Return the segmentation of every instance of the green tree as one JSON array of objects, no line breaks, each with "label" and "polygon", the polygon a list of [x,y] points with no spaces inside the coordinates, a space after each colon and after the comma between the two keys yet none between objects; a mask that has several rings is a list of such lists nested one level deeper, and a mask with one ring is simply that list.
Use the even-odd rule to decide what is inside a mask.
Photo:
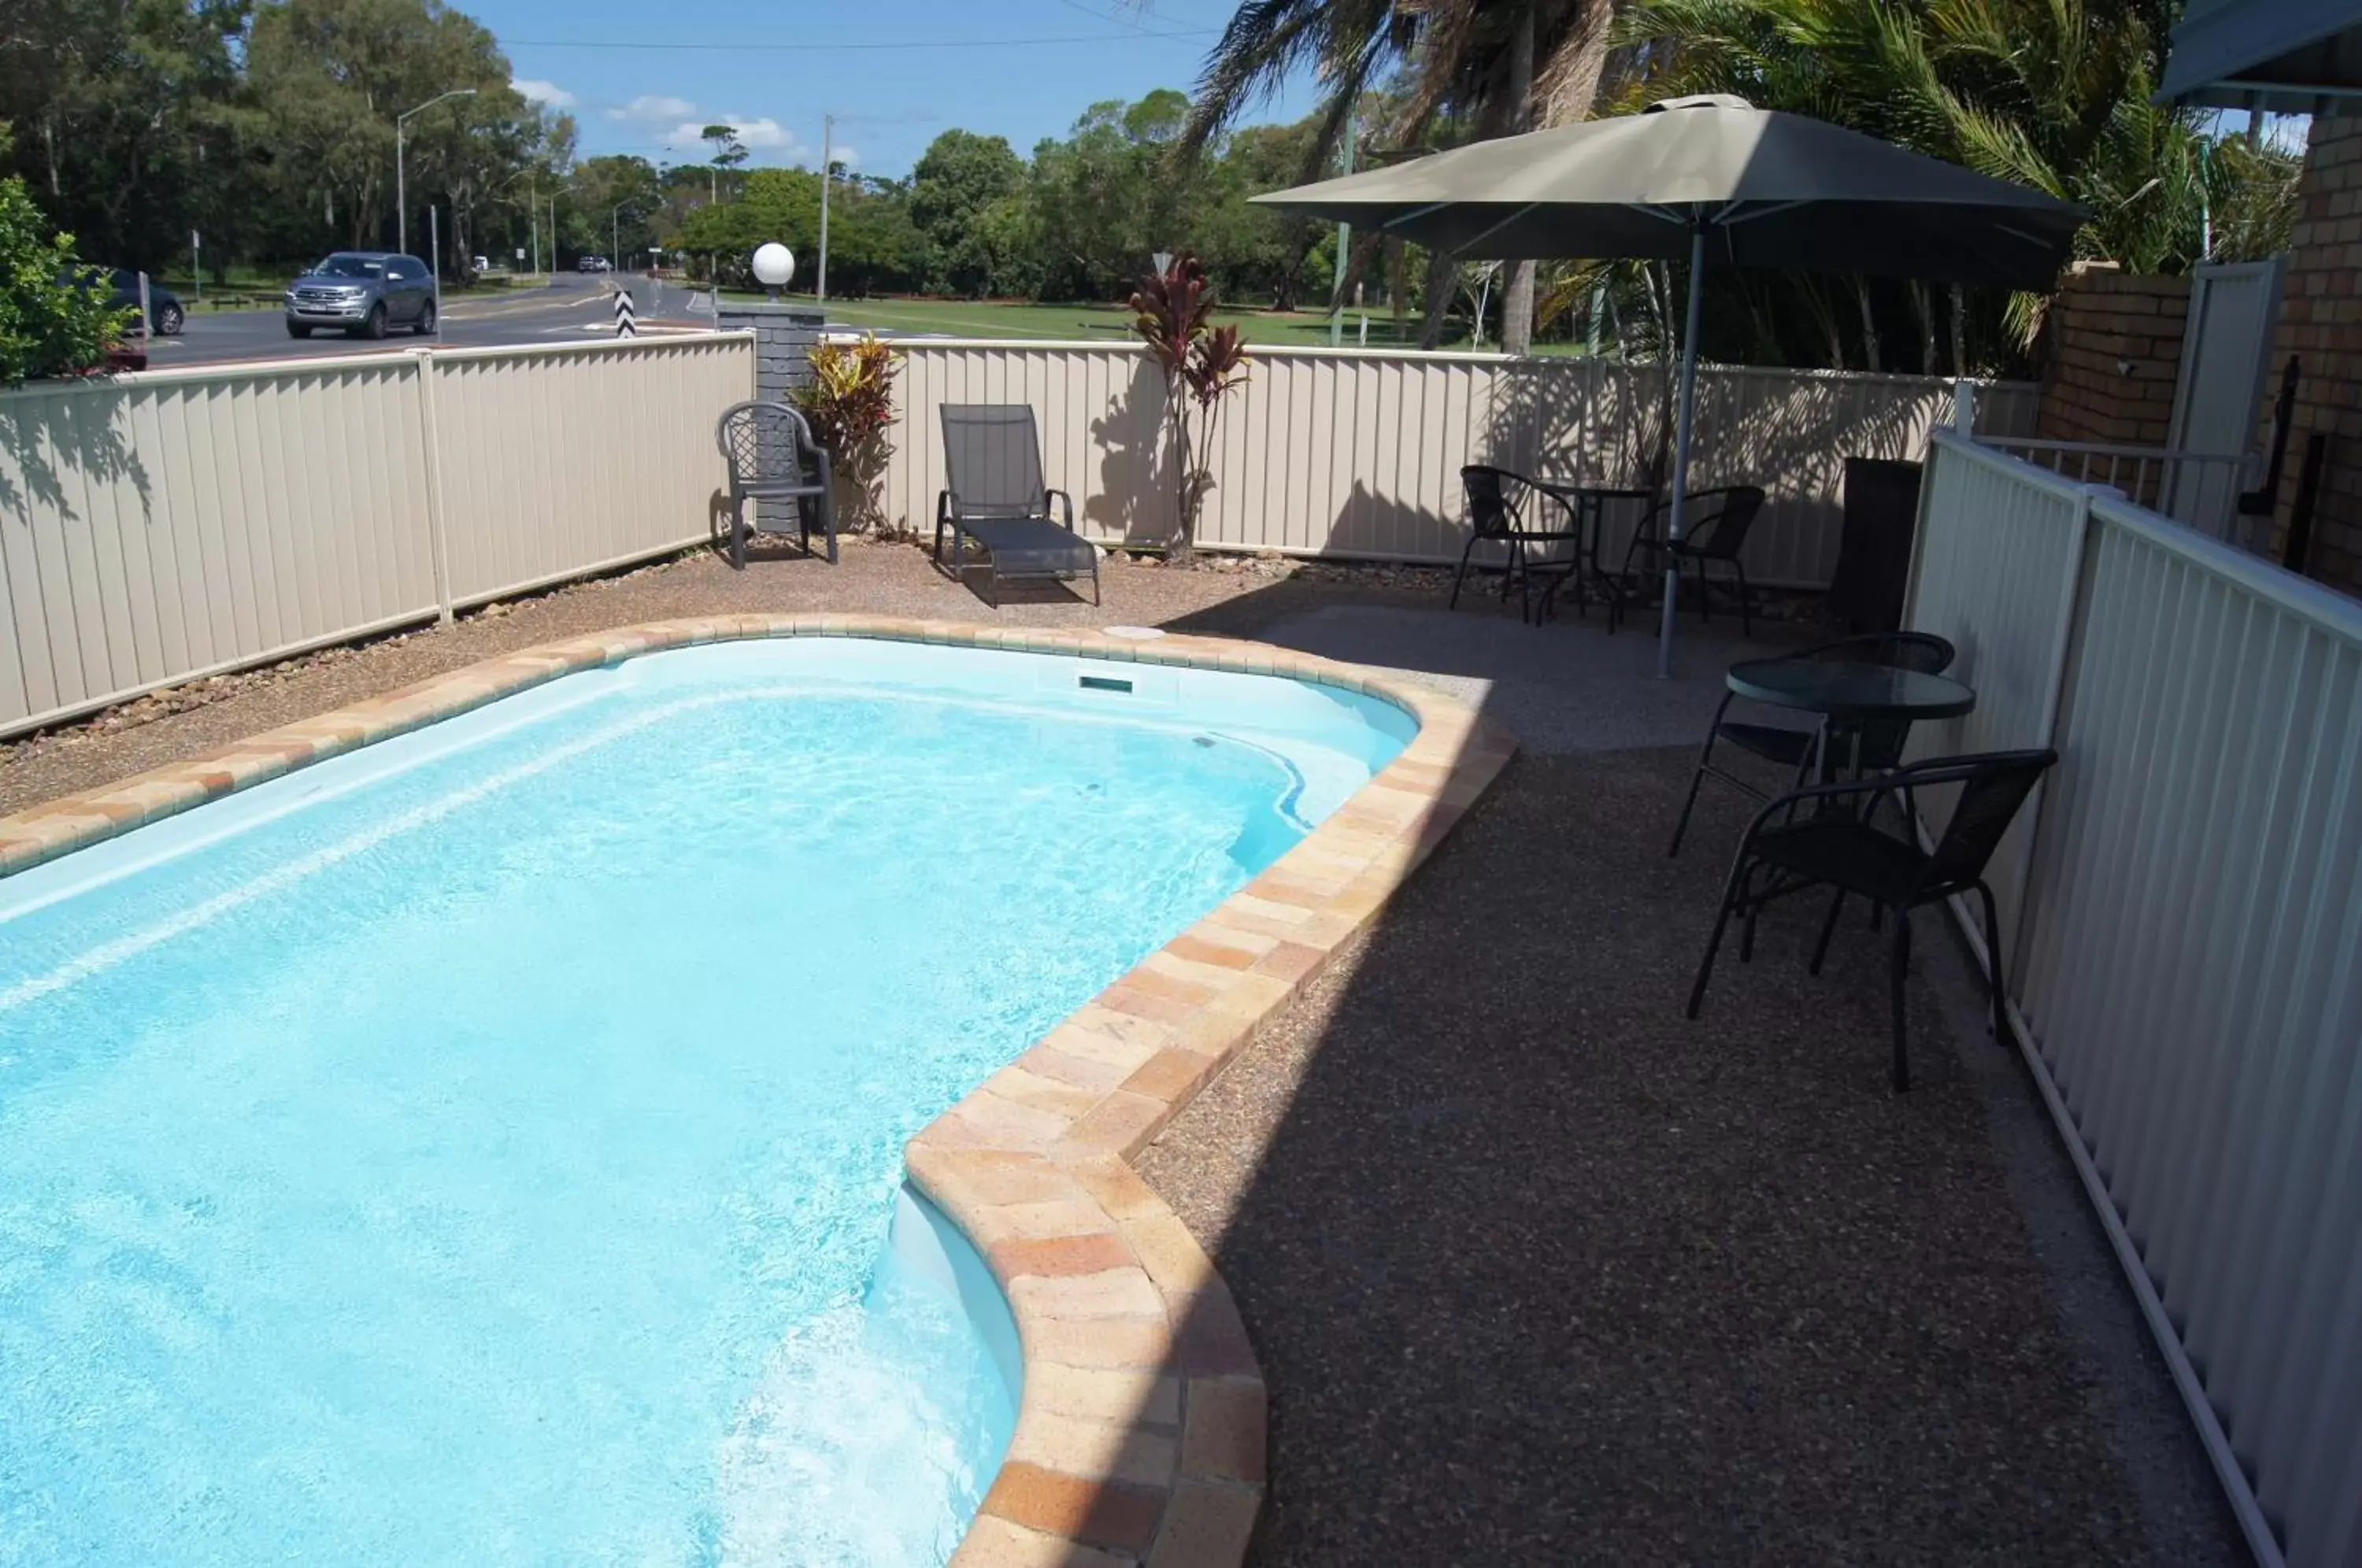
[{"label": "green tree", "polygon": [[152,268],[185,253],[188,231],[198,219],[222,217],[220,194],[244,182],[253,149],[239,133],[243,93],[236,58],[242,42],[248,0],[12,0],[0,9],[0,113],[14,119],[19,135],[6,166],[20,173],[53,224],[80,235],[93,253],[116,264]]},{"label": "green tree", "polygon": [[[121,314],[106,308],[105,291],[76,281],[82,274],[72,237],[54,230],[17,175],[0,177],[0,384],[76,372],[97,366],[122,329]],[[0,121],[0,154],[8,149],[7,126]]]},{"label": "green tree", "polygon": [[983,222],[985,212],[1018,190],[1025,178],[1025,166],[1005,138],[954,128],[937,137],[915,165],[910,189],[909,217],[930,248],[927,285],[939,291],[979,296],[994,292],[996,274],[1009,259]]},{"label": "green tree", "polygon": [[1187,239],[1184,219],[1203,187],[1203,171],[1176,164],[1170,157],[1187,121],[1187,99],[1174,90],[1161,89],[1132,104],[1111,100],[1089,106],[1065,142],[1044,141],[1036,149],[1030,189],[1040,240],[1041,291],[1053,297],[1088,300],[1125,299],[1156,251],[1179,249]]},{"label": "green tree", "polygon": [[561,216],[562,245],[575,250],[597,253],[618,252],[609,258],[619,270],[645,263],[649,247],[664,237],[658,226],[665,208],[665,194],[657,170],[646,159],[629,155],[602,155],[578,163],[568,179]]},{"label": "green tree", "polygon": [[718,201],[722,196],[721,175],[725,171],[734,173],[743,167],[749,158],[749,151],[743,144],[735,127],[725,123],[712,123],[704,127],[699,134],[712,149],[709,162],[709,198]]},{"label": "green tree", "polygon": [[1247,197],[1296,182],[1317,129],[1308,118],[1292,125],[1247,127],[1227,136],[1203,175],[1203,185],[1192,205],[1187,238],[1222,295],[1231,300],[1265,299],[1278,309],[1293,309],[1307,282],[1307,263],[1313,247],[1333,231],[1316,234],[1307,222],[1249,203]]},{"label": "green tree", "polygon": [[[1201,156],[1243,112],[1302,72],[1317,72],[1324,89],[1301,178],[1330,167],[1353,118],[1374,89],[1396,81],[1387,121],[1375,127],[1377,145],[1398,149],[1423,145],[1441,130],[1456,138],[1483,138],[1579,119],[1589,114],[1605,67],[1613,0],[1256,0],[1240,7],[1209,56],[1180,148],[1187,157]],[[1517,268],[1505,343],[1521,352],[1532,322],[1533,270],[1529,262]],[[1430,299],[1444,300],[1451,293],[1446,267],[1428,282]],[[1441,329],[1441,315],[1430,313],[1429,340]]]},{"label": "green tree", "polygon": [[[357,247],[394,244],[401,226],[393,208],[395,116],[454,89],[473,89],[474,96],[453,99],[408,122],[404,159],[414,248],[423,249],[425,204],[488,189],[506,173],[571,143],[571,123],[527,103],[510,87],[510,68],[489,30],[436,0],[270,0],[256,12],[247,50],[247,71],[273,149],[270,192],[281,217],[279,244],[296,254],[337,244]],[[487,163],[485,142],[502,150]]]},{"label": "green tree", "polygon": [[799,283],[809,287],[816,257],[820,180],[815,172],[798,169],[759,169],[747,174],[738,199],[711,203],[689,214],[668,243],[686,251],[725,283],[743,284],[750,281],[749,263],[753,249],[766,242],[784,243],[798,255]]}]

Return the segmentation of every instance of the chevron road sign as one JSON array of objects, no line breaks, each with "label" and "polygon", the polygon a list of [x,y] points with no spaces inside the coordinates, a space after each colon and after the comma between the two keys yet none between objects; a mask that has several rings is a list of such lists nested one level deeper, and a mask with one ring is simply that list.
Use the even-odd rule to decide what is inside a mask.
[{"label": "chevron road sign", "polygon": [[620,338],[636,337],[636,330],[633,299],[629,290],[618,290],[614,296],[613,308],[616,336]]}]

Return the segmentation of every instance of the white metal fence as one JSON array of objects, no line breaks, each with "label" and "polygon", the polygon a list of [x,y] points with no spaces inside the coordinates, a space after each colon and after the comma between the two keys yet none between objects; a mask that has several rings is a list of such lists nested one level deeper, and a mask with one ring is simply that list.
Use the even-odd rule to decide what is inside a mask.
[{"label": "white metal fence", "polygon": [[721,466],[712,431],[722,409],[753,392],[752,337],[721,334],[548,348],[445,350],[158,372],[0,392],[0,734],[13,734],[170,684],[424,619],[544,583],[662,553],[705,537]]},{"label": "white metal fence", "polygon": [[2210,453],[2136,446],[2032,438],[1980,432],[1986,443],[2072,481],[2112,487],[2134,503],[2230,543],[2254,547],[2236,507],[2248,469],[2246,458],[2238,452]]},{"label": "white metal fence", "polygon": [[1908,624],[1951,637],[1980,701],[1976,713],[1917,742],[1931,750],[2056,745],[2063,758],[1998,865],[2012,988],[2029,1059],[2261,1561],[2334,1568],[2362,1558],[2362,606],[2093,487],[2075,485],[1946,434],[1937,436],[1926,487]]},{"label": "white metal fence", "polygon": [[[1637,485],[1662,402],[1661,369],[1574,359],[1511,359],[1498,355],[1256,348],[1245,387],[1225,403],[1199,544],[1212,547],[1425,561],[1456,560],[1465,538],[1459,468],[1485,461],[1573,480]],[[1104,542],[1164,542],[1174,513],[1158,439],[1164,392],[1153,362],[1128,343],[903,341],[894,456],[887,476],[886,513],[927,529],[944,480],[937,407],[945,403],[1023,403],[1037,411],[1048,483],[1075,496],[1083,532]],[[1826,586],[1838,548],[1844,457],[1917,458],[1930,428],[1951,414],[1951,383],[1929,378],[1711,367],[1701,372],[1696,484],[1760,483],[1772,492],[1745,552],[1751,577],[1762,582]],[[2008,382],[1980,390],[1980,431],[2012,436],[2033,429],[2035,388]],[[1618,557],[1636,517],[1611,517],[1602,552]]]}]

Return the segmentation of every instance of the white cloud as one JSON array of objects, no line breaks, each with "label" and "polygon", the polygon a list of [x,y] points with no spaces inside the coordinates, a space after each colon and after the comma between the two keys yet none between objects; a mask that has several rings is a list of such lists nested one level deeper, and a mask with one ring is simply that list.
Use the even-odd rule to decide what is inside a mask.
[{"label": "white cloud", "polygon": [[565,109],[574,107],[578,101],[576,95],[547,81],[515,78],[511,84],[513,90],[530,102],[555,109]]},{"label": "white cloud", "polygon": [[669,138],[674,146],[689,146],[697,143],[708,124],[727,124],[736,132],[740,143],[752,153],[787,154],[803,149],[794,134],[769,116],[755,118],[733,115],[724,115],[710,119],[686,119],[672,128]]},{"label": "white cloud", "polygon": [[[679,97],[658,94],[642,94],[624,105],[608,109],[607,115],[610,119],[661,124],[668,121],[687,120],[698,113],[697,105]],[[691,140],[695,130],[701,127],[701,122],[691,125]]]},{"label": "white cloud", "polygon": [[784,150],[795,146],[795,138],[772,117],[749,118],[725,114],[721,123],[729,124],[737,132],[741,143],[752,150]]},{"label": "white cloud", "polygon": [[836,143],[828,148],[828,155],[832,161],[845,167],[850,171],[860,167],[861,158],[856,148],[842,143]]}]

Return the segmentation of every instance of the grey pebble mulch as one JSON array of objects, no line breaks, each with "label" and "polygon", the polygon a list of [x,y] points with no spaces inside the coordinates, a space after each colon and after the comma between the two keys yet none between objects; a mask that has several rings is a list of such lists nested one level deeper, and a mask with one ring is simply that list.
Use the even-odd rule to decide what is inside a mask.
[{"label": "grey pebble mulch", "polygon": [[[1888,1092],[1883,941],[1850,921],[1821,979],[1804,974],[1818,907],[1767,916],[1752,965],[1727,950],[1698,1022],[1680,1011],[1745,802],[1709,793],[1682,860],[1662,852],[1693,755],[1685,748],[1521,756],[1352,953],[1143,1154],[1142,1171],[1208,1245],[1239,1298],[1272,1392],[1273,1484],[1255,1563],[2234,1563],[2246,1558],[2163,1375],[2126,1309],[2104,1354],[2067,1318],[1994,1148],[1981,1079],[2030,1101],[2022,1071],[1979,1032],[1977,999],[1915,990],[1917,1088]],[[2084,1222],[2081,1285],[2110,1285],[2095,1224]],[[2071,1186],[2064,1158],[2035,1179]]]}]

